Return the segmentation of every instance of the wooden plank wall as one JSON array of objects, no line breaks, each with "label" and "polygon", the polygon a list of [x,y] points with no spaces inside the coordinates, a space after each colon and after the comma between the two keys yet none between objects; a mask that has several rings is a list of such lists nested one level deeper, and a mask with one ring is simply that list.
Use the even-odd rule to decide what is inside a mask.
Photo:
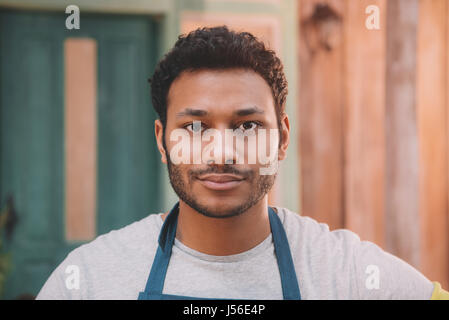
[{"label": "wooden plank wall", "polygon": [[[346,228],[356,232],[364,240],[373,241],[387,251],[403,259],[425,274],[431,281],[439,281],[445,288],[449,288],[449,198],[448,185],[449,177],[448,160],[449,135],[448,127],[449,25],[449,3],[445,0],[301,0],[299,7],[299,124],[301,164],[302,214],[329,224],[331,229]],[[365,27],[365,8],[370,5],[377,5],[380,11],[380,30],[370,30]]]},{"label": "wooden plank wall", "polygon": [[299,76],[300,80],[299,97],[299,123],[300,139],[299,148],[301,157],[302,173],[302,211],[320,221],[325,221],[333,228],[340,228],[344,226],[343,171],[343,136],[342,131],[343,99],[342,90],[343,56],[344,52],[343,39],[342,15],[344,10],[344,3],[340,1],[326,1],[333,10],[326,10],[326,6],[317,7],[322,1],[300,1],[300,16],[299,63],[300,67]]},{"label": "wooden plank wall", "polygon": [[419,265],[420,257],[420,231],[418,199],[419,193],[419,174],[418,151],[416,101],[416,60],[418,5],[418,0],[390,1],[387,8],[387,23],[386,27],[388,31],[386,57],[387,61],[386,78],[386,173],[385,196],[385,249],[397,255],[415,265]]},{"label": "wooden plank wall", "polygon": [[448,145],[447,111],[448,107],[447,98],[448,86],[447,82],[448,72],[447,66],[448,52],[448,4],[447,0],[419,0],[419,16],[417,56],[417,105],[420,172],[419,195],[419,206],[421,235],[421,267],[425,274],[434,279],[442,279],[445,288],[449,288],[449,257],[448,188],[448,159],[447,155]]},{"label": "wooden plank wall", "polygon": [[368,30],[365,26],[366,15],[365,8],[370,5],[377,5],[381,12],[385,12],[386,0],[365,0],[357,1],[345,0],[345,20],[344,25],[345,47],[344,66],[345,74],[342,80],[345,84],[344,93],[344,125],[345,183],[344,187],[345,201],[345,227],[382,246],[384,245],[384,211],[384,172],[385,142],[384,131],[385,110],[384,106],[385,94],[385,47],[386,41],[385,14],[381,15],[380,30]]}]

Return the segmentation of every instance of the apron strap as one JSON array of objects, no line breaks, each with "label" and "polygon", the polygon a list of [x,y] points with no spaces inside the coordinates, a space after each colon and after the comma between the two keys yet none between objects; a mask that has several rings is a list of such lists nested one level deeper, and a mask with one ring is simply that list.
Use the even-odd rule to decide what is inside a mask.
[{"label": "apron strap", "polygon": [[177,219],[179,211],[179,201],[166,217],[161,229],[158,241],[159,245],[153,263],[145,288],[145,292],[149,293],[162,294],[167,270],[176,234],[177,226]]},{"label": "apron strap", "polygon": [[281,221],[278,216],[270,206],[269,208],[269,218],[278,265],[280,273],[284,300],[301,300],[301,296],[293,261],[287,237]]}]

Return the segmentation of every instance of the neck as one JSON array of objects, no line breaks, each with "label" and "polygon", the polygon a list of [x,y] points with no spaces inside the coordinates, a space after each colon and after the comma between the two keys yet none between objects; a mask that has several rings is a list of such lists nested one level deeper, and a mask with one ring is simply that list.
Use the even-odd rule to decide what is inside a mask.
[{"label": "neck", "polygon": [[176,235],[177,239],[187,246],[202,253],[219,256],[237,254],[248,250],[256,246],[269,236],[271,232],[268,214],[268,208],[267,195],[257,203],[246,211],[237,216],[226,218],[213,218],[202,215],[182,201],[180,201],[177,231]]}]

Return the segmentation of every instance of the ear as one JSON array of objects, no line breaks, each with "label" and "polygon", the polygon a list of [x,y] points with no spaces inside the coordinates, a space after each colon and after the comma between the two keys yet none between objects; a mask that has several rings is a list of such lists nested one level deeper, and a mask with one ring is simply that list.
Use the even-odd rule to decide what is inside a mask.
[{"label": "ear", "polygon": [[286,157],[286,155],[289,143],[289,138],[290,128],[288,115],[284,113],[284,114],[281,115],[281,130],[282,142],[279,148],[278,155],[278,160],[284,160]]},{"label": "ear", "polygon": [[164,137],[164,134],[163,136],[164,129],[163,125],[159,119],[155,120],[155,133],[157,145],[158,149],[161,154],[161,161],[166,164],[167,164],[166,150],[165,151],[163,141]]}]

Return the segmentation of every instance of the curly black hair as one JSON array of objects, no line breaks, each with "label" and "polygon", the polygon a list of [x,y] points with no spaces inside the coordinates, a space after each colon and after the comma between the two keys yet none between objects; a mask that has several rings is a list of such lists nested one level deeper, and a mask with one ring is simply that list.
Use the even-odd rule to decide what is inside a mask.
[{"label": "curly black hair", "polygon": [[182,72],[206,69],[223,69],[240,68],[252,70],[262,76],[271,88],[274,99],[278,123],[280,129],[280,117],[284,112],[286,98],[288,91],[286,78],[283,71],[282,63],[273,50],[266,49],[264,43],[248,32],[237,32],[230,30],[225,26],[218,26],[209,28],[205,27],[196,29],[188,34],[179,36],[174,46],[163,58],[156,67],[153,76],[149,81],[151,85],[152,101],[153,106],[165,128],[166,124],[167,98],[170,87],[173,82]]}]

